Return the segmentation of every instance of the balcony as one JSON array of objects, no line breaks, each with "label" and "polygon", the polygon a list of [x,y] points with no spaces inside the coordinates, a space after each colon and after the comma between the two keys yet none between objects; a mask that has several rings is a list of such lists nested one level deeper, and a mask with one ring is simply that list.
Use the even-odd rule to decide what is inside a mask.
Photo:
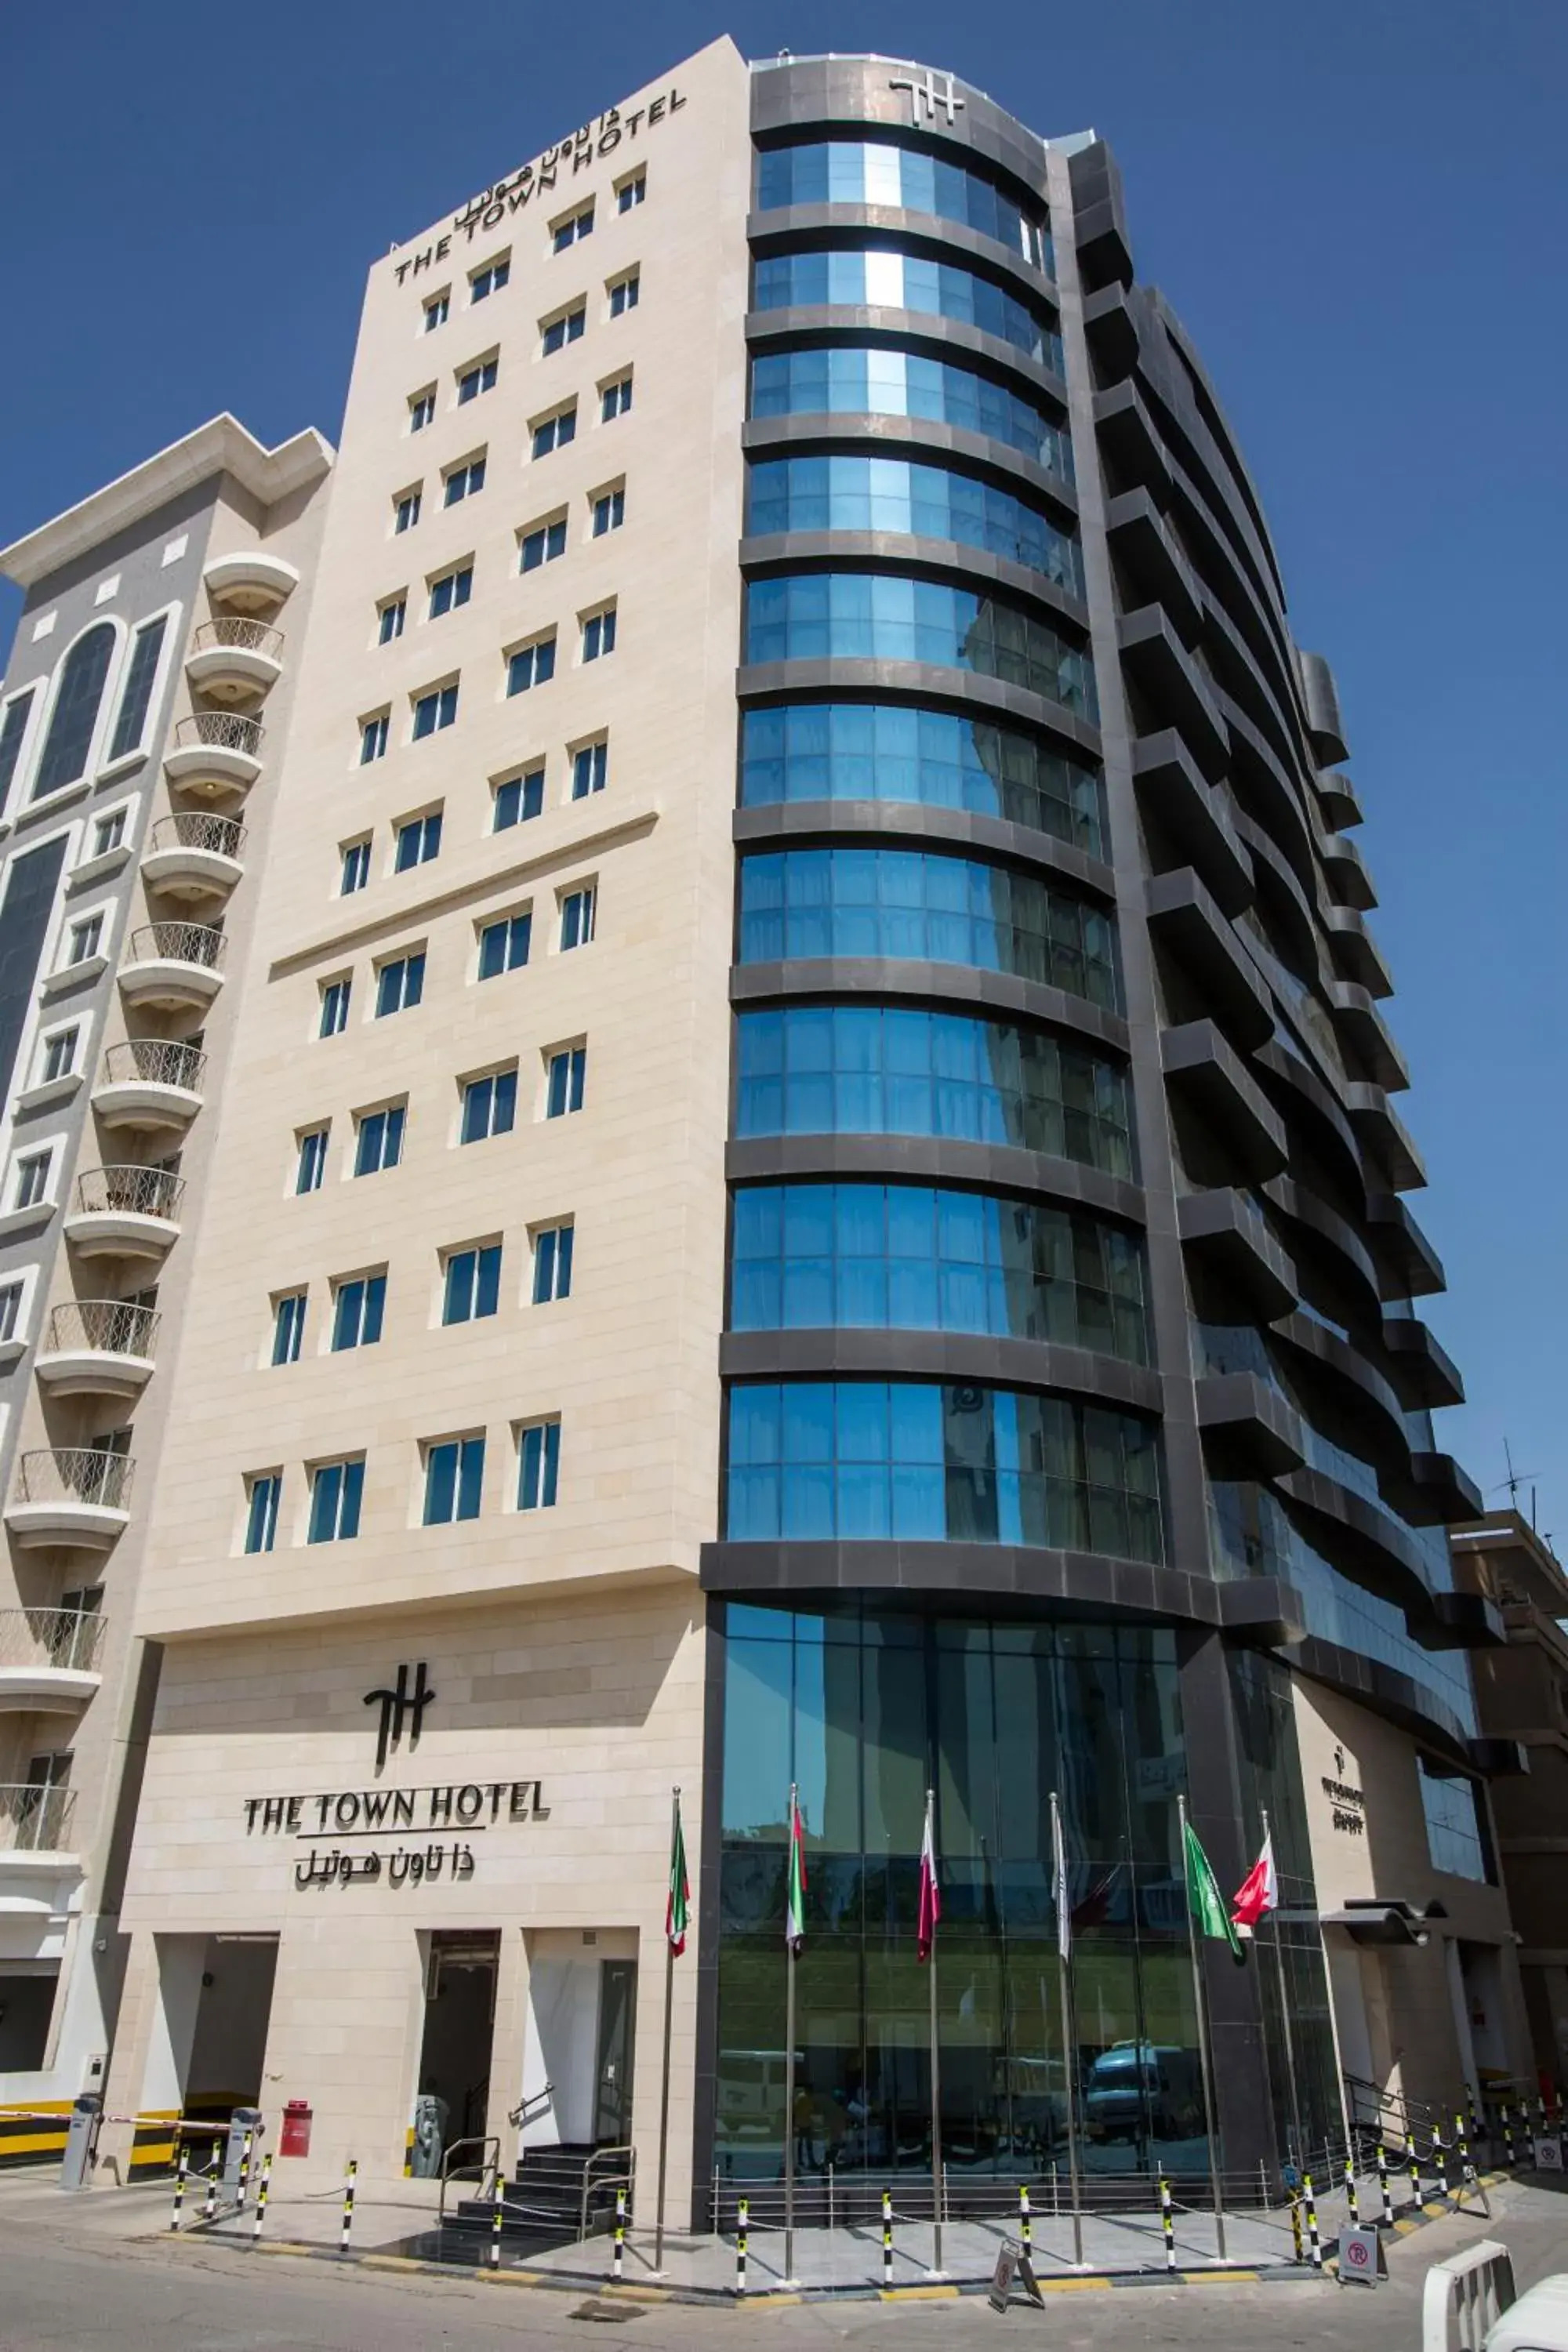
[{"label": "balcony", "polygon": [[72,1208],[65,1222],[66,1236],[82,1257],[109,1256],[161,1260],[180,1234],[179,1215],[185,1181],[168,1170],[137,1165],[113,1165],[83,1173],[77,1181]]},{"label": "balcony", "polygon": [[20,1458],[16,1484],[4,1516],[15,1541],[26,1549],[61,1547],[95,1550],[109,1550],[127,1525],[135,1464],[129,1456],[93,1448],[26,1452]]},{"label": "balcony", "polygon": [[134,1005],[205,1012],[223,984],[226,940],[223,931],[211,927],[184,922],[157,922],[132,933],[129,954],[118,975],[124,1000]]},{"label": "balcony", "polygon": [[171,1040],[143,1038],[121,1041],[107,1048],[100,1079],[92,1093],[93,1108],[106,1127],[184,1129],[202,1108],[206,1055],[195,1047]]},{"label": "balcony", "polygon": [[282,673],[283,634],[261,620],[236,615],[227,615],[198,625],[184,661],[189,686],[216,702],[227,706],[254,705],[262,699]]},{"label": "balcony", "polygon": [[169,781],[193,794],[211,800],[243,797],[259,774],[265,730],[258,719],[232,711],[201,711],[184,717],[176,725],[174,745],[164,754],[164,770]]},{"label": "balcony", "polygon": [[56,1863],[69,1859],[68,1841],[77,1791],[66,1787],[0,1783],[0,1861],[7,1864],[20,1855],[47,1855]]},{"label": "balcony", "polygon": [[1327,880],[1340,904],[1364,913],[1378,904],[1376,894],[1356,844],[1338,833],[1330,833],[1321,838],[1319,845]]},{"label": "balcony", "polygon": [[101,1395],[124,1403],[134,1400],[152,1375],[160,1316],[155,1309],[121,1300],[79,1300],[62,1303],[50,1311],[44,1344],[35,1359],[35,1375],[50,1394],[58,1396]]},{"label": "balcony", "polygon": [[0,1610],[0,1713],[76,1713],[90,1700],[102,1682],[97,1668],[105,1622],[98,1612],[49,1608]]},{"label": "balcony", "polygon": [[204,566],[203,583],[214,603],[234,612],[253,614],[274,613],[299,584],[300,575],[296,567],[277,556],[252,549],[214,557]]},{"label": "balcony", "polygon": [[199,812],[181,811],[160,819],[153,828],[140,866],[146,886],[175,900],[225,900],[242,878],[246,828],[233,818]]}]

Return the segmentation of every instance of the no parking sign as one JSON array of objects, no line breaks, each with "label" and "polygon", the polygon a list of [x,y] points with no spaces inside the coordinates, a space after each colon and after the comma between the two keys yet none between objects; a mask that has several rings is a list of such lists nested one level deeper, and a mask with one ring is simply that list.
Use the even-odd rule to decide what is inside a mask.
[{"label": "no parking sign", "polygon": [[1374,2286],[1388,2274],[1380,2233],[1373,2228],[1352,2228],[1341,2234],[1339,2253],[1339,2274],[1342,2283],[1352,2282]]}]

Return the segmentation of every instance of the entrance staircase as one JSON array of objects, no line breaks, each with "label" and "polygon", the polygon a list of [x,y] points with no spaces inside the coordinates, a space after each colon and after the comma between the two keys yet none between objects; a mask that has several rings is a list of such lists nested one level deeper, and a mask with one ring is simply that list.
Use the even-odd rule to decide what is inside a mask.
[{"label": "entrance staircase", "polygon": [[[523,2241],[535,2250],[573,2242],[583,2237],[605,2231],[613,2227],[616,2188],[626,2188],[630,2206],[631,2153],[626,2148],[597,2148],[587,2143],[531,2148],[520,2156],[511,2179],[503,2184],[501,2235],[510,2244]],[[447,2220],[465,2230],[494,2230],[494,2201],[484,2197],[461,2199]]]}]

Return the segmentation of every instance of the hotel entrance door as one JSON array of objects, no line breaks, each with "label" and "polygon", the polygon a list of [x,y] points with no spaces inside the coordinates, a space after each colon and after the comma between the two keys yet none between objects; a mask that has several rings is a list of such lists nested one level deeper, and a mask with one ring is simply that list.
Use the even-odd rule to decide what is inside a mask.
[{"label": "hotel entrance door", "polygon": [[429,1938],[423,2033],[413,2120],[412,2168],[416,2177],[435,2177],[443,2153],[459,2140],[484,2133],[487,2116],[500,1939],[499,1931],[436,1931]]},{"label": "hotel entrance door", "polygon": [[629,2144],[632,2121],[632,2093],[637,1963],[630,1959],[607,1959],[600,1963],[595,2140],[599,2147],[623,2147]]}]

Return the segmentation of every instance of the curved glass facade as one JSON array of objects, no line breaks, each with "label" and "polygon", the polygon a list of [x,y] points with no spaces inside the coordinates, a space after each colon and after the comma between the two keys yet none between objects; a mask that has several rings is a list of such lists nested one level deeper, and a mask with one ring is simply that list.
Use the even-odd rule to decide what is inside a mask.
[{"label": "curved glass facade", "polygon": [[858,453],[793,457],[752,463],[748,478],[747,531],[756,535],[797,531],[860,530],[915,535],[962,544],[1036,570],[1075,596],[1083,597],[1081,560],[1077,541],[1026,501],[985,481],[950,467]]},{"label": "curved glass facade", "polygon": [[1099,714],[1091,657],[1047,625],[1013,604],[933,581],[894,575],[835,571],[755,580],[748,587],[744,659],[749,663],[856,658],[914,661],[993,677],[1043,697],[1095,723]]},{"label": "curved glass facade", "polygon": [[753,267],[753,307],[760,311],[799,307],[883,308],[940,316],[994,336],[1062,375],[1062,341],[1054,326],[1020,299],[971,269],[882,247],[809,249],[756,258]]},{"label": "curved glass facade", "polygon": [[938,806],[994,816],[1049,834],[1100,858],[1106,855],[1102,784],[1097,772],[1047,748],[1034,735],[945,712],[909,706],[821,703],[773,706],[746,711],[742,723],[741,801],[746,806],[830,800],[875,800]]},{"label": "curved glass facade", "polygon": [[845,1328],[941,1330],[1022,1339],[1084,1348],[1142,1364],[1150,1353],[1143,1246],[1139,1235],[1087,1213],[1018,1199],[904,1183],[807,1181],[739,1189],[733,1202],[730,1327],[737,1330]]},{"label": "curved glass facade", "polygon": [[879,205],[920,212],[965,226],[1011,247],[1035,266],[1054,274],[1054,257],[1037,214],[1026,211],[988,179],[951,162],[887,142],[833,139],[766,149],[758,156],[755,203],[758,212],[820,203]]},{"label": "curved glass facade", "polygon": [[1134,1175],[1130,1089],[1121,1066],[1046,1033],[1009,1023],[899,1006],[805,1004],[741,1013],[737,1022],[738,1086],[734,1132],[741,1138],[810,1133],[902,1134],[1008,1145],[1075,1160],[1126,1179]]},{"label": "curved glass facade", "polygon": [[1114,1012],[1121,1009],[1113,919],[1100,909],[1026,874],[957,856],[867,845],[795,849],[746,856],[741,866],[740,963],[785,959],[858,956],[930,961],[1002,971],[1062,989]]},{"label": "curved glass facade", "polygon": [[1133,1415],[1063,1398],[984,1387],[920,1381],[791,1381],[734,1385],[730,1391],[723,1525],[730,1541],[920,1540],[1058,1548],[1158,1563],[1163,1557],[1158,1430]]},{"label": "curved glass facade", "polygon": [[878,347],[834,345],[758,355],[752,362],[750,415],[760,419],[803,414],[890,415],[940,422],[1006,444],[1043,466],[1070,486],[1074,479],[1070,440],[1067,433],[1024,397],[969,368],[914,352]]}]

